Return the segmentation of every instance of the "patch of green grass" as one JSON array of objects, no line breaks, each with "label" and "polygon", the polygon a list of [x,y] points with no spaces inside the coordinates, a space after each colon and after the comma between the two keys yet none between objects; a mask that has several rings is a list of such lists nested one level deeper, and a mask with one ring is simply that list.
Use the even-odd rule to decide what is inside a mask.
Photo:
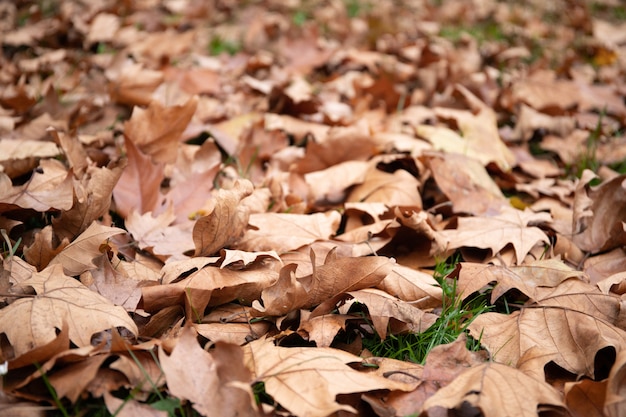
[{"label": "patch of green grass", "polygon": [[345,0],[345,5],[347,13],[350,18],[354,18],[370,10],[372,5],[368,2],[365,2],[361,0]]},{"label": "patch of green grass", "polygon": [[220,55],[226,53],[230,55],[234,55],[241,50],[241,46],[239,43],[231,41],[224,39],[220,36],[214,36],[211,40],[208,45],[208,51],[210,55],[215,56]]},{"label": "patch of green grass", "polygon": [[604,111],[602,111],[594,130],[590,132],[586,142],[586,145],[575,164],[569,168],[570,175],[573,175],[580,178],[584,170],[588,169],[597,172],[600,166],[600,164],[597,158],[597,150],[602,134],[602,126]]},{"label": "patch of green grass", "polygon": [[599,2],[593,2],[591,6],[591,13],[596,17],[605,18],[609,18],[621,22],[626,20],[626,5],[620,5],[612,6]]},{"label": "patch of green grass", "polygon": [[[486,294],[465,300],[457,293],[456,280],[448,277],[458,262],[458,257],[453,257],[447,261],[438,263],[433,276],[442,289],[443,296],[440,316],[434,324],[422,333],[390,334],[385,340],[381,340],[376,334],[363,340],[363,345],[376,356],[386,357],[418,363],[424,363],[427,355],[435,346],[450,343],[456,340],[460,334],[465,332],[472,320],[479,315],[490,310],[487,301]],[[467,348],[474,351],[480,350],[480,342],[472,338],[467,334]]]},{"label": "patch of green grass", "polygon": [[442,26],[439,35],[454,42],[458,42],[464,34],[468,34],[477,40],[479,44],[480,44],[486,41],[508,41],[509,39],[502,30],[502,26],[496,22],[491,20],[484,20],[486,21],[478,22],[470,26],[460,25],[446,25]]},{"label": "patch of green grass", "polygon": [[309,14],[305,11],[301,10],[297,10],[292,16],[292,20],[295,25],[300,27],[304,25],[309,18]]}]

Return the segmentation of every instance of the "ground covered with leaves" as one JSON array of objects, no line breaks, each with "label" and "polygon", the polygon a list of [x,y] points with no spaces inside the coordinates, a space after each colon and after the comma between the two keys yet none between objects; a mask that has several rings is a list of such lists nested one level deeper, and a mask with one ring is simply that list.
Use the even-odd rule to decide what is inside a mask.
[{"label": "ground covered with leaves", "polygon": [[2,261],[0,265],[0,411],[3,415],[232,416],[533,416],[538,414],[584,416],[626,416],[626,252],[626,8],[620,1],[368,0],[188,0],[92,1],[19,0],[0,3],[0,218]]}]

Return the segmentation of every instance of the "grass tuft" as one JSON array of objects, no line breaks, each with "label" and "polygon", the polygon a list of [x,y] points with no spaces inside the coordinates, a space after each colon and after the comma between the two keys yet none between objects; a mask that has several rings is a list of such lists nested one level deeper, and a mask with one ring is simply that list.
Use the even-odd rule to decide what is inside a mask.
[{"label": "grass tuft", "polygon": [[450,343],[456,340],[461,333],[467,333],[467,349],[474,351],[481,350],[480,342],[471,337],[466,330],[475,317],[490,310],[485,294],[464,301],[461,295],[457,293],[456,280],[447,277],[454,271],[456,265],[459,261],[459,257],[453,257],[448,260],[437,264],[433,276],[443,291],[442,307],[440,315],[436,322],[423,333],[390,334],[385,340],[381,340],[377,334],[364,338],[363,345],[376,356],[386,357],[423,364],[429,352],[438,345]]}]

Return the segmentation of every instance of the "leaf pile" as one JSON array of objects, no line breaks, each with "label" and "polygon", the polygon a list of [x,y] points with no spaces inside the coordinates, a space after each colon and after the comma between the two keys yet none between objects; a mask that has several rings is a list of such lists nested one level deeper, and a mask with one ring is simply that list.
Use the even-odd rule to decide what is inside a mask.
[{"label": "leaf pile", "polygon": [[[0,224],[3,256],[0,266],[0,363],[8,365],[0,396],[0,410],[17,410],[34,402],[68,407],[89,398],[102,400],[109,412],[122,416],[165,415],[191,407],[201,415],[291,415],[311,417],[334,415],[445,415],[448,410],[486,415],[625,415],[626,406],[622,380],[626,363],[626,323],[622,309],[626,288],[626,28],[624,7],[608,0],[592,2],[406,1],[101,1],[22,1],[0,3]],[[387,338],[427,331],[441,316],[447,298],[432,273],[436,265],[453,256],[464,260],[443,281],[454,286],[460,301],[484,296],[492,310],[471,318],[458,341],[432,349],[423,364],[371,356],[363,343],[368,337]],[[480,342],[482,353],[466,350],[466,336]]]}]

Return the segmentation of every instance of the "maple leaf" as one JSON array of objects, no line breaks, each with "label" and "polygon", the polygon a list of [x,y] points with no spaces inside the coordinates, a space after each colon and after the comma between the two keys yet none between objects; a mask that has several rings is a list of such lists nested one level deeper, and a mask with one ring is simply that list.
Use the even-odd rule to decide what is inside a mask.
[{"label": "maple leaf", "polygon": [[356,412],[355,408],[336,402],[336,395],[341,394],[364,392],[380,389],[390,389],[411,390],[413,385],[394,381],[377,375],[357,371],[348,366],[349,363],[360,363],[362,359],[344,351],[328,348],[277,347],[270,339],[263,338],[244,345],[244,361],[253,374],[255,380],[264,382],[266,392],[270,395],[281,405],[295,415],[306,417],[324,417],[340,410]]},{"label": "maple leaf", "polygon": [[367,288],[362,290],[347,292],[353,299],[346,302],[345,307],[342,307],[342,311],[347,311],[353,303],[361,303],[367,306],[370,318],[374,327],[380,338],[384,340],[387,336],[390,318],[406,324],[409,331],[417,333],[423,332],[437,320],[438,316],[419,309],[382,291],[375,289]]},{"label": "maple leaf", "polygon": [[71,209],[63,211],[60,216],[52,220],[57,237],[62,240],[66,238],[71,240],[84,231],[94,221],[99,219],[108,213],[111,203],[111,194],[124,169],[124,162],[116,166],[97,168],[93,166],[86,167],[83,176],[79,181],[74,183],[74,197]]},{"label": "maple leaf", "polygon": [[[56,336],[55,329],[62,329],[65,322],[69,327],[69,339],[79,346],[90,346],[92,334],[115,327],[124,327],[137,335],[138,330],[135,324],[122,307],[116,306],[100,295],[91,291],[78,281],[63,274],[62,265],[53,265],[22,282],[21,286],[31,286],[38,295],[34,297],[20,298],[0,311],[0,333],[5,333],[13,348],[17,357],[31,350],[51,342]],[[23,326],[15,326],[14,323],[28,323]]]},{"label": "maple leaf", "polygon": [[140,248],[148,250],[157,256],[165,258],[169,260],[178,260],[188,258],[184,254],[193,250],[194,246],[192,234],[191,225],[172,225],[176,218],[171,205],[167,210],[163,212],[154,218],[151,211],[140,215],[136,210],[130,213],[125,222],[126,227],[136,241]]},{"label": "maple leaf", "polygon": [[475,366],[465,371],[445,387],[438,391],[423,404],[428,416],[440,415],[440,408],[451,410],[462,409],[472,413],[482,413],[486,417],[493,417],[505,415],[512,415],[524,417],[537,416],[539,409],[546,408],[561,415],[566,416],[565,406],[560,395],[554,388],[543,381],[532,378],[520,371],[505,365],[493,363]]},{"label": "maple leaf", "polygon": [[43,212],[51,209],[66,210],[71,208],[73,202],[72,179],[72,172],[68,171],[58,161],[48,159],[40,161],[39,169],[35,170],[29,181],[20,186],[13,186],[10,178],[5,174],[0,172],[0,212],[11,210],[18,207],[32,209]]},{"label": "maple leaf", "polygon": [[251,182],[247,180],[237,180],[231,190],[220,189],[214,197],[212,201],[213,207],[208,214],[198,219],[195,224],[193,230],[193,238],[196,249],[195,256],[203,256],[210,255],[215,253],[225,246],[234,242],[243,234],[245,228],[248,223],[249,209],[244,205],[240,204],[241,200],[252,194],[253,186]]},{"label": "maple leaf", "polygon": [[[574,231],[581,233],[574,234],[573,241],[583,250],[593,252],[605,251],[626,244],[626,233],[624,233],[624,225],[626,221],[626,175],[621,175],[590,190],[579,186],[576,193],[577,197],[574,213]],[[588,170],[587,174],[581,180],[582,185],[593,179]]]},{"label": "maple leaf", "polygon": [[469,296],[483,288],[491,282],[497,283],[491,294],[491,304],[511,289],[516,288],[532,300],[536,300],[545,295],[540,288],[556,287],[566,280],[573,278],[585,279],[585,273],[573,269],[560,260],[554,259],[547,259],[527,263],[523,265],[508,267],[475,263],[461,263],[457,281],[457,292],[463,297]]},{"label": "maple leaf", "polygon": [[252,213],[248,223],[250,227],[236,244],[239,249],[250,251],[263,251],[274,250],[280,254],[285,252],[294,250],[318,240],[326,239],[336,232],[342,215],[335,211],[329,211],[325,213],[315,213],[308,215],[273,213]]},{"label": "maple leaf", "polygon": [[594,286],[576,279],[569,279],[555,288],[538,288],[534,294],[539,300],[507,316],[499,313],[484,313],[477,317],[468,327],[472,336],[481,337],[481,341],[493,354],[498,362],[523,367],[534,374],[543,376],[543,366],[550,361],[575,374],[593,377],[595,373],[595,357],[598,351],[608,346],[621,350],[626,347],[626,332],[616,325],[621,318],[621,304],[618,297],[603,294]]},{"label": "maple leaf", "polygon": [[493,255],[501,251],[507,244],[511,244],[515,250],[516,262],[522,263],[527,253],[537,244],[541,242],[549,245],[549,238],[539,227],[527,226],[531,223],[551,221],[551,216],[547,213],[535,213],[527,209],[523,211],[508,208],[498,215],[491,217],[470,217],[458,219],[458,228],[454,230],[444,230],[440,232],[443,237],[449,239],[449,249],[468,247],[473,247],[485,249],[490,249]]},{"label": "maple leaf", "polygon": [[176,150],[179,144],[179,139],[192,117],[196,109],[198,101],[197,97],[192,97],[185,104],[166,108],[157,101],[152,101],[146,109],[135,107],[131,118],[124,125],[124,136],[131,141],[144,153],[151,156],[156,163],[173,163],[176,158]]},{"label": "maple leaf", "polygon": [[126,232],[122,229],[104,226],[94,221],[90,226],[73,241],[65,247],[51,260],[49,265],[61,264],[65,273],[72,276],[79,275],[85,271],[96,268],[92,261],[94,258],[103,254],[102,246],[109,237]]},{"label": "maple leaf", "polygon": [[167,382],[168,390],[178,398],[190,400],[196,410],[205,416],[256,416],[253,396],[249,385],[251,377],[250,370],[243,365],[243,352],[239,346],[220,342],[216,343],[215,349],[207,353],[197,342],[195,332],[192,327],[185,327],[182,332],[180,337],[170,355],[165,354],[163,349],[159,348],[159,359]]},{"label": "maple leaf", "polygon": [[261,295],[263,305],[257,299],[252,305],[254,309],[266,315],[275,315],[279,316],[295,309],[312,307],[344,292],[354,291],[376,285],[389,274],[394,264],[393,259],[382,257],[348,258],[338,258],[334,252],[330,252],[323,265],[315,265],[315,253],[311,250],[310,255],[313,269],[311,274],[303,277],[295,277],[297,264],[289,264],[282,268],[278,279],[274,284],[264,289]]}]

